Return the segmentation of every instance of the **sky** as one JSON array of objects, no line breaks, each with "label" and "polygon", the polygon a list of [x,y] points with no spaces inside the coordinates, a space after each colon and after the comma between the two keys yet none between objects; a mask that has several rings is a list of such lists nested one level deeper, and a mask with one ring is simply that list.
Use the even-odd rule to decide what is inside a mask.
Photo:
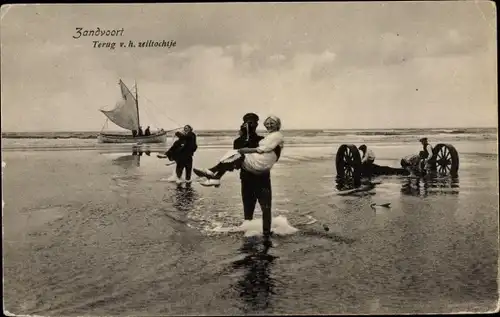
[{"label": "sky", "polygon": [[[1,91],[2,131],[100,131],[106,119],[99,109],[111,109],[120,98],[119,78],[131,87],[137,82],[142,125],[156,128],[173,129],[188,123],[196,130],[237,129],[245,112],[256,112],[262,119],[271,114],[281,117],[283,129],[368,129],[455,127],[497,127],[496,16],[494,3],[485,1],[432,2],[230,3],[194,4],[21,5],[1,6]],[[93,48],[93,40],[121,42],[155,40],[174,40],[177,46],[169,48]],[[124,29],[122,37],[89,37],[73,38],[77,29]],[[109,130],[120,130],[114,124],[108,123]]]}]

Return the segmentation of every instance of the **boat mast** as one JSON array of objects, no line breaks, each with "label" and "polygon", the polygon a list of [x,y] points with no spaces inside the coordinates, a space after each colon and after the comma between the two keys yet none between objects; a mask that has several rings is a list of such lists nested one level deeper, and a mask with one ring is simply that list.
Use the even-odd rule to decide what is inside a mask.
[{"label": "boat mast", "polygon": [[138,98],[137,84],[135,80],[135,85],[136,101],[136,108],[137,112],[138,124],[137,131],[139,131],[140,125],[139,113]]}]

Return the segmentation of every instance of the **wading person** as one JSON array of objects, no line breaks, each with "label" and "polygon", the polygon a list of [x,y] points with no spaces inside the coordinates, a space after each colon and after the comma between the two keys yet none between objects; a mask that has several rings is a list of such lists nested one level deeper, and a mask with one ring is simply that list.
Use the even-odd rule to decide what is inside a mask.
[{"label": "wading person", "polygon": [[165,152],[165,156],[157,156],[161,158],[167,157],[170,161],[174,161],[176,163],[176,167],[174,175],[167,180],[174,182],[179,184],[182,183],[182,179],[181,179],[183,171],[185,170],[186,177],[186,181],[189,182],[191,181],[192,164],[193,160],[193,156],[197,149],[196,135],[193,131],[192,126],[186,125],[181,133],[180,130],[174,134],[178,139],[174,142],[167,152]]},{"label": "wading person", "polygon": [[181,141],[183,145],[179,148],[176,157],[176,170],[177,182],[180,182],[182,174],[185,169],[185,178],[186,182],[191,182],[191,177],[193,161],[193,156],[197,149],[196,135],[190,125],[185,125],[183,131]]},{"label": "wading person", "polygon": [[[171,161],[177,161],[179,151],[185,144],[185,140],[183,132],[178,131],[174,134],[177,138],[177,139],[172,145],[166,153],[165,151],[165,157],[166,157]],[[164,158],[164,156],[159,156],[160,158]]]},{"label": "wading person", "polygon": [[241,190],[244,209],[244,219],[248,221],[252,220],[257,200],[259,202],[263,215],[263,233],[265,238],[269,238],[271,233],[271,215],[272,193],[271,186],[270,171],[274,164],[279,160],[284,143],[281,131],[281,120],[275,116],[271,116],[266,119],[264,124],[268,132],[266,137],[258,136],[255,131],[258,125],[258,116],[251,113],[244,116],[244,129],[240,131],[240,137],[234,141],[233,146],[235,150],[229,152],[222,158],[220,163],[210,169],[203,170],[193,169],[198,176],[207,178],[207,181],[201,184],[205,186],[216,186],[220,185],[220,179],[225,172],[240,168]]},{"label": "wading person", "polygon": [[[180,151],[180,150],[185,144],[184,132],[178,131],[175,133],[175,137],[177,137],[177,139],[172,145],[164,154],[165,155],[157,155],[158,158],[166,158],[170,161],[175,162],[177,167],[177,162],[179,157],[178,155]],[[168,178],[169,183],[170,182],[177,182],[178,184],[183,183],[181,179],[177,177],[177,173],[176,169],[175,169],[172,176]]]},{"label": "wading person", "polygon": [[406,157],[401,160],[401,166],[405,169],[410,173],[410,176],[415,176],[415,172],[422,172],[421,163],[425,159],[426,155],[425,151],[420,151],[418,155],[413,155]]},{"label": "wading person", "polygon": [[212,186],[220,185],[220,179],[226,172],[242,168],[254,174],[261,174],[270,171],[273,166],[278,160],[277,150],[280,152],[284,144],[284,139],[283,135],[280,131],[280,119],[274,116],[266,118],[264,124],[268,133],[259,143],[258,148],[250,148],[246,147],[229,151],[222,157],[217,165],[209,169],[193,169],[198,176],[208,178],[209,182],[201,184],[203,185]]},{"label": "wading person", "polygon": [[375,160],[375,156],[374,152],[370,149],[369,150],[365,144],[364,144],[358,147],[358,149],[362,152],[361,163],[362,174],[366,176],[371,176],[373,173],[373,164]]},{"label": "wading person", "polygon": [[365,144],[364,144],[359,147],[359,148],[362,152],[363,153],[361,161],[362,165],[366,168],[371,168],[376,158],[374,153],[370,148],[369,150]]},{"label": "wading person", "polygon": [[434,155],[433,148],[428,142],[428,138],[424,137],[419,140],[423,147],[423,152],[424,158],[422,159],[420,164],[421,164],[420,168],[423,170],[427,170],[429,166],[428,167],[428,162],[432,160]]}]

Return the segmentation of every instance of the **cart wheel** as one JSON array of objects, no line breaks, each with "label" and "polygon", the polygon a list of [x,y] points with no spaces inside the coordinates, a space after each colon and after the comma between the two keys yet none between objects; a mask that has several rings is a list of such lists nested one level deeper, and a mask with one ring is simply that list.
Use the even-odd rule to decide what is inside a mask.
[{"label": "cart wheel", "polygon": [[353,180],[356,185],[360,183],[361,175],[361,159],[360,154],[358,149],[355,145],[349,144],[341,145],[337,152],[336,159],[336,164],[337,176],[346,180]]},{"label": "cart wheel", "polygon": [[459,158],[458,153],[454,146],[447,144],[438,144],[434,150],[434,154],[435,168],[437,172],[442,175],[447,175],[456,176],[458,172],[459,166]]}]

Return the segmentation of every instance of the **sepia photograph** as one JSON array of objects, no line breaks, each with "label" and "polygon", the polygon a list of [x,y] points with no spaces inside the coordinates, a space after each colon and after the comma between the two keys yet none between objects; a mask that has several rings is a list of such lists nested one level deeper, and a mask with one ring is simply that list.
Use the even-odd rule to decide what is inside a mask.
[{"label": "sepia photograph", "polygon": [[428,314],[491,313],[499,311],[499,227],[497,33],[496,4],[491,1],[461,1],[231,2],[217,3],[10,4],[1,6],[1,116],[3,313],[9,316],[100,316]]}]

